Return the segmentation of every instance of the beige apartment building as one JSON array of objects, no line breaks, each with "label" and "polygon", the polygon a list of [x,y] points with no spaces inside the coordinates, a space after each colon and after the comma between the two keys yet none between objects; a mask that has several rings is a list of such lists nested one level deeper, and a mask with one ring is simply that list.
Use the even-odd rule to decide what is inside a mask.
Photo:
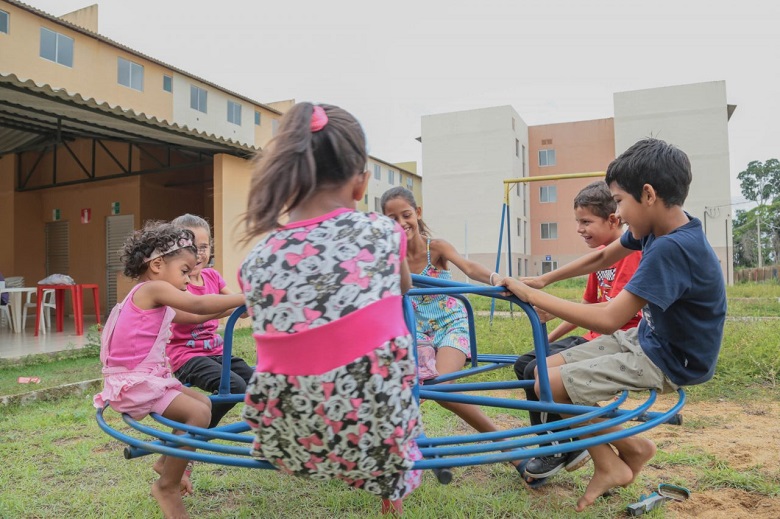
[{"label": "beige apartment building", "polygon": [[[202,215],[212,223],[215,242],[215,266],[232,286],[236,283],[234,275],[248,248],[240,246],[237,225],[245,207],[253,159],[276,133],[281,116],[295,101],[262,103],[226,89],[98,34],[97,5],[58,17],[13,0],[0,0],[0,237],[0,271],[6,276],[23,276],[29,286],[51,273],[67,273],[78,282],[99,284],[104,314],[127,289],[127,284],[118,273],[121,268],[116,252],[127,234],[149,219],[168,220],[186,212]],[[420,197],[422,186],[414,164],[396,166],[371,156],[366,168],[372,171],[372,182],[360,209],[374,210],[374,200],[391,185],[409,185]]]},{"label": "beige apartment building", "polygon": [[[731,233],[728,121],[736,106],[727,104],[725,81],[710,82],[614,93],[614,118],[543,125],[527,126],[511,106],[496,107],[424,116],[422,122],[425,218],[435,234],[448,240],[460,251],[489,268],[516,275],[538,275],[572,261],[589,250],[577,234],[573,214],[573,198],[579,190],[598,177],[542,180],[546,176],[604,172],[610,161],[638,140],[654,135],[675,145],[687,153],[692,163],[693,181],[684,208],[702,221],[708,239],[720,259],[724,279],[733,282],[733,261]],[[505,216],[500,238],[504,197],[503,180],[523,178],[539,180],[514,184],[508,198],[509,218]],[[499,238],[502,254],[497,264]]]}]

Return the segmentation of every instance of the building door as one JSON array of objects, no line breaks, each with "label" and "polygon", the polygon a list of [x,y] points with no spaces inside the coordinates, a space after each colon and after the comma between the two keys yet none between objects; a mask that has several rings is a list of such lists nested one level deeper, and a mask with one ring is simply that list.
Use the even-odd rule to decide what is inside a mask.
[{"label": "building door", "polygon": [[69,274],[69,221],[57,221],[45,223],[46,259],[46,277],[55,274]]},{"label": "building door", "polygon": [[545,274],[558,268],[557,261],[543,261],[542,264],[542,274]]},{"label": "building door", "polygon": [[134,215],[120,215],[118,216],[109,216],[106,220],[106,310],[109,311],[114,307],[117,302],[117,273],[123,270],[123,265],[120,259],[120,251],[125,240],[134,230]]}]

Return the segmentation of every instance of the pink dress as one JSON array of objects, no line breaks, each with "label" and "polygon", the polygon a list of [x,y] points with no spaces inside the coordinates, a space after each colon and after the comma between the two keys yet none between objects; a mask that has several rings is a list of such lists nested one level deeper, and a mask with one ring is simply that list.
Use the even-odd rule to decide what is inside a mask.
[{"label": "pink dress", "polygon": [[165,353],[165,348],[171,334],[170,326],[176,312],[168,306],[143,311],[133,303],[132,296],[143,283],[139,283],[130,292],[126,298],[112,309],[101,336],[101,351],[100,358],[103,365],[104,387],[101,393],[94,396],[93,402],[96,407],[103,408],[107,402],[117,412],[126,413],[136,420],[143,418],[153,411],[161,415],[179,393],[183,385],[172,375]]}]

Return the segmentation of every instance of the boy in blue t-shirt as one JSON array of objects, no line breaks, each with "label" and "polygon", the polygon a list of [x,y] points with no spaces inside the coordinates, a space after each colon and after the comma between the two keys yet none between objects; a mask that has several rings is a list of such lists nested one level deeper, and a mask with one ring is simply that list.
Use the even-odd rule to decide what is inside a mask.
[{"label": "boy in blue t-shirt", "polygon": [[[632,391],[654,389],[660,393],[678,390],[679,386],[703,383],[713,376],[722,340],[726,311],[725,287],[718,259],[705,237],[700,220],[690,216],[682,208],[692,179],[689,159],[685,153],[661,140],[645,139],[634,144],[609,165],[605,179],[617,204],[617,214],[629,228],[620,240],[549,273],[521,281],[505,278],[503,284],[522,300],[574,324],[605,334],[587,343],[547,358],[552,395],[556,402],[592,405],[612,398],[624,390]],[[642,468],[655,455],[656,445],[647,438],[633,436],[612,443],[617,453],[607,443],[588,449],[594,462],[594,474],[584,494],[578,501],[576,510],[581,511],[610,489],[632,483]],[[642,250],[643,256],[635,273],[617,297],[602,305],[586,305],[563,300],[538,290],[555,281],[586,274],[615,263],[635,250]],[[624,332],[618,329],[641,309],[644,315],[638,327]],[[612,427],[598,434],[620,430]]]}]

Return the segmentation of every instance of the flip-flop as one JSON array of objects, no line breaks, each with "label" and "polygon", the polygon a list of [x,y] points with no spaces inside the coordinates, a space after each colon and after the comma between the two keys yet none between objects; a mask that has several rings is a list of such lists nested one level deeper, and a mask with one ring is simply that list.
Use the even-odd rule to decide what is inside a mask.
[{"label": "flip-flop", "polygon": [[528,487],[532,489],[537,489],[547,483],[548,477],[539,478],[535,478],[526,474],[525,471],[527,465],[530,460],[524,460],[515,467],[517,471],[521,476]]}]

